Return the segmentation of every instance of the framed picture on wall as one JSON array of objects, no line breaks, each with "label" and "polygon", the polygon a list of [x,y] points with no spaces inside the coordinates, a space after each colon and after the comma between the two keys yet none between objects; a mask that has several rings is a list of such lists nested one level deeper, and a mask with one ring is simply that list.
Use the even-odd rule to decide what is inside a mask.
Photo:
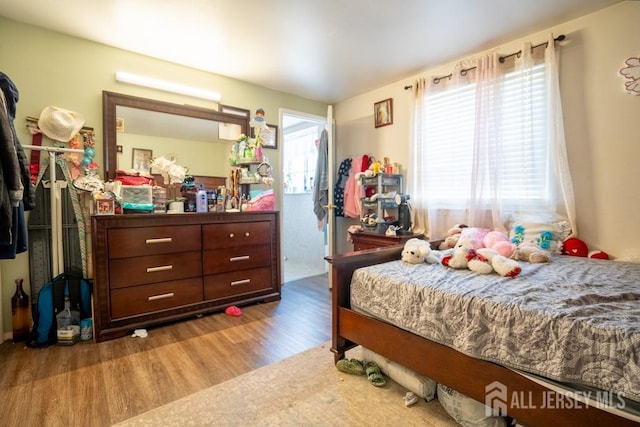
[{"label": "framed picture on wall", "polygon": [[385,100],[374,103],[374,114],[375,126],[376,128],[393,124],[393,111],[392,98],[390,98]]},{"label": "framed picture on wall", "polygon": [[[261,131],[260,135],[262,138],[264,143],[263,148],[277,149],[277,140],[278,126],[269,124],[267,124],[268,131]],[[251,133],[250,137],[255,139],[255,128],[251,128]]]},{"label": "framed picture on wall", "polygon": [[149,174],[151,168],[152,150],[148,149],[132,148],[132,169],[136,170],[142,173]]},{"label": "framed picture on wall", "polygon": [[275,125],[267,124],[269,131],[261,133],[262,138],[264,142],[264,148],[277,149],[277,139],[278,127]]}]

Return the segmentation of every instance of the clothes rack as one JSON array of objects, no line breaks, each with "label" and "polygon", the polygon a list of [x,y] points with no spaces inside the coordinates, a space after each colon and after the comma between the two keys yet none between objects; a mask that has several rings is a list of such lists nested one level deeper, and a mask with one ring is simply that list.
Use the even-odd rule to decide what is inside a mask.
[{"label": "clothes rack", "polygon": [[52,278],[63,272],[64,268],[64,257],[62,231],[62,212],[61,189],[66,188],[67,182],[56,181],[56,153],[84,153],[83,149],[76,149],[53,147],[29,145],[21,145],[25,149],[41,151],[45,151],[49,153],[49,181],[44,183],[45,188],[50,188],[51,237],[52,246],[51,253]]}]

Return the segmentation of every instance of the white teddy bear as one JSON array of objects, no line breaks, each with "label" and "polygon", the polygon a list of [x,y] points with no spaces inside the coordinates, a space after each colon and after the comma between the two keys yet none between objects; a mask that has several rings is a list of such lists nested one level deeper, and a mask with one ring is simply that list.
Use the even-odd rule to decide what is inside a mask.
[{"label": "white teddy bear", "polygon": [[452,251],[450,251],[442,257],[442,265],[456,269],[468,269],[479,274],[489,274],[495,271],[499,275],[505,277],[514,277],[521,273],[521,268],[518,262],[500,255],[494,250],[487,248],[474,249],[468,246],[462,245],[457,247]]},{"label": "white teddy bear", "polygon": [[521,273],[521,268],[518,262],[499,254],[496,250],[487,248],[476,249],[476,256],[468,262],[469,269],[480,274],[488,274],[494,271],[501,276],[506,277],[514,277]]},{"label": "white teddy bear", "polygon": [[416,238],[412,238],[406,241],[401,256],[401,260],[411,264],[418,264],[426,262],[432,264],[439,262],[438,256],[438,252],[432,250],[428,241]]}]

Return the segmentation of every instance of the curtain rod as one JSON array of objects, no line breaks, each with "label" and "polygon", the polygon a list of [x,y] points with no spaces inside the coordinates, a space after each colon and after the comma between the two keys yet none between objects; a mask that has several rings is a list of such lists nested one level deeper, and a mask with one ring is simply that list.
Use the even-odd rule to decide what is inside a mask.
[{"label": "curtain rod", "polygon": [[[520,57],[523,50],[519,50],[519,51],[506,55],[500,57],[499,60],[500,63],[504,63],[506,59],[515,56]],[[434,84],[438,84],[442,79],[450,78],[454,75],[451,72],[450,74],[433,78]],[[464,76],[470,71],[478,67],[472,66],[474,67],[465,68],[460,71],[460,75]],[[531,47],[531,51],[535,49],[542,46],[548,46],[548,42],[545,42],[538,44]],[[554,42],[565,40],[566,36],[562,34],[554,38]],[[410,89],[414,86],[410,85],[407,85],[403,87],[406,90]]]}]

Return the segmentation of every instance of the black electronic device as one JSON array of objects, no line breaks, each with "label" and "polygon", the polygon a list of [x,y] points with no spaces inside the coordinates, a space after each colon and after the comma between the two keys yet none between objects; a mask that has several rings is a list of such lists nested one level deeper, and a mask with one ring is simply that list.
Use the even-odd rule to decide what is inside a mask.
[{"label": "black electronic device", "polygon": [[395,202],[398,206],[398,225],[402,231],[403,232],[407,232],[411,231],[412,225],[411,221],[410,206],[408,201],[411,197],[407,194],[402,194],[398,193],[395,197]]}]

